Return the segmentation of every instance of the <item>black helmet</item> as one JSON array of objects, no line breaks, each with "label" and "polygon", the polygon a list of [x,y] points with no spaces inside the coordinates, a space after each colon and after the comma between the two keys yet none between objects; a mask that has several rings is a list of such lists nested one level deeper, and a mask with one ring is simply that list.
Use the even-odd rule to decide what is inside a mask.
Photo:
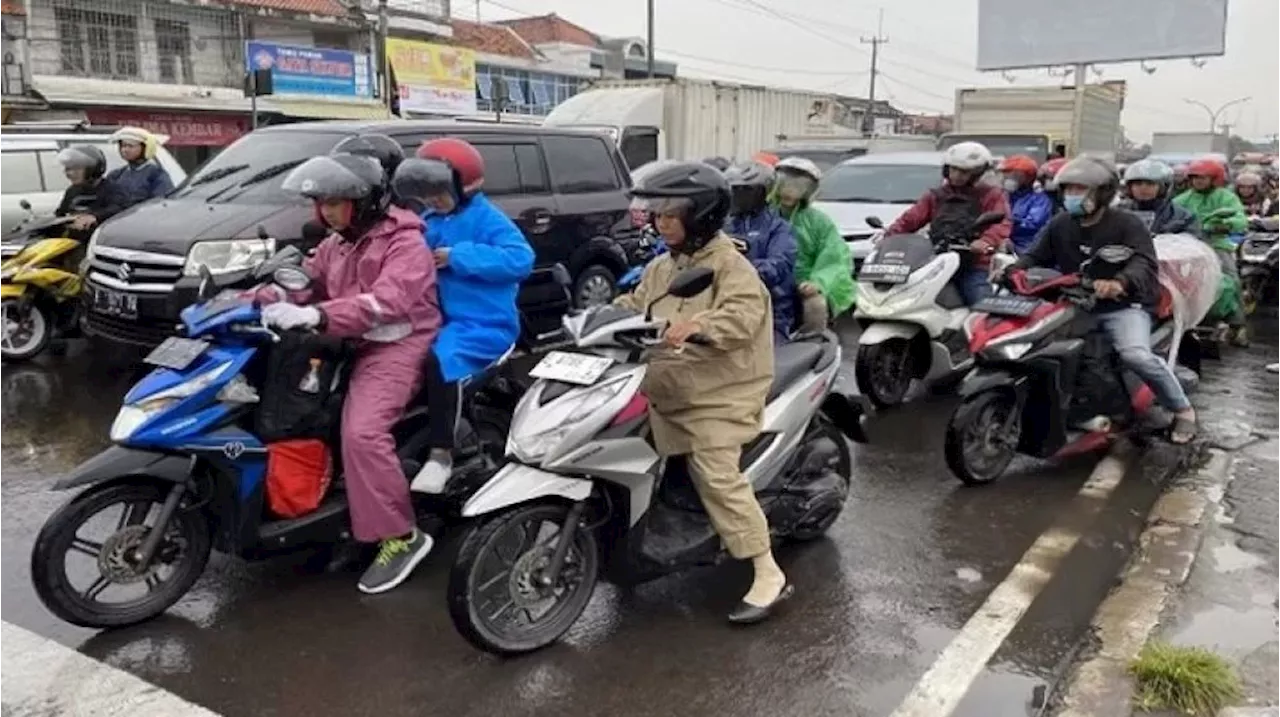
[{"label": "black helmet", "polygon": [[703,163],[712,167],[718,171],[722,172],[729,168],[731,164],[729,160],[723,157],[711,157],[703,160]]},{"label": "black helmet", "polygon": [[685,253],[692,253],[703,246],[719,233],[726,219],[731,203],[730,187],[722,173],[705,163],[674,160],[663,160],[645,165],[634,173],[632,190],[633,206],[650,214],[679,211],[687,237],[679,250]]},{"label": "black helmet", "polygon": [[354,205],[352,220],[353,233],[361,233],[381,217],[387,207],[387,195],[382,167],[373,157],[351,154],[338,154],[315,157],[298,166],[286,176],[281,186],[284,191],[294,192],[317,202],[332,199],[344,199],[352,201]]},{"label": "black helmet", "polygon": [[745,162],[733,165],[724,171],[725,178],[731,189],[732,197],[732,212],[739,214],[745,213],[752,214],[764,207],[767,202],[767,196],[774,182],[774,169],[759,162]]},{"label": "black helmet", "polygon": [[78,168],[86,170],[86,179],[95,180],[105,175],[107,163],[105,155],[96,145],[73,145],[62,150],[57,154],[57,159],[65,169],[71,169]]},{"label": "black helmet", "polygon": [[409,158],[402,162],[394,173],[391,184],[393,194],[406,207],[419,212],[425,204],[428,197],[445,194],[458,197],[454,170],[445,162],[432,159]]},{"label": "black helmet", "polygon": [[338,143],[331,151],[330,155],[345,154],[351,154],[371,157],[379,162],[384,172],[385,179],[388,183],[399,165],[405,158],[403,147],[397,142],[386,135],[375,133],[368,133],[347,138]]}]

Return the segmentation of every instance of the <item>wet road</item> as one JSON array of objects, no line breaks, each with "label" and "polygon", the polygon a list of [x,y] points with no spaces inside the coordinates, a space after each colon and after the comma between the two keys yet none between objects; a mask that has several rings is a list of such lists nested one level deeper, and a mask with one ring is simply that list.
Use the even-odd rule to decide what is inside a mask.
[{"label": "wet road", "polygon": [[[304,568],[304,555],[255,565],[216,556],[196,588],[161,620],[105,634],[71,627],[46,613],[31,589],[27,563],[35,531],[65,497],[45,490],[53,477],[100,449],[127,381],[123,371],[75,350],[34,367],[3,371],[3,617],[226,715],[516,715],[575,714],[638,717],[644,715],[885,715],[890,713],[1037,537],[1056,521],[1086,479],[1096,459],[1085,458],[1059,467],[1021,461],[1000,483],[980,489],[964,489],[949,474],[942,457],[943,429],[955,399],[924,395],[908,408],[872,419],[868,445],[855,446],[855,480],[849,504],[827,540],[780,550],[779,559],[798,592],[777,619],[751,629],[730,629],[722,617],[746,588],[749,572],[738,564],[694,571],[628,590],[603,585],[563,644],[525,658],[503,661],[475,652],[453,631],[442,596],[452,544],[437,550],[406,585],[387,595],[366,598],[354,590],[355,574],[319,575]],[[1076,547],[973,686],[956,714],[1019,717],[1038,713],[1033,692],[1057,679],[1127,552],[1159,487],[1135,469],[1112,495],[1092,529]]]}]

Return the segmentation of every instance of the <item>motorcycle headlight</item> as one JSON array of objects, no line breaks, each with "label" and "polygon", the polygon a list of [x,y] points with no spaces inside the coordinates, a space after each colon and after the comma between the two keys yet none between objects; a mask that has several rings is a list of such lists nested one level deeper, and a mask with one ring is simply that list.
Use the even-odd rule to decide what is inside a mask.
[{"label": "motorcycle headlight", "polygon": [[202,265],[207,266],[212,274],[216,275],[251,269],[271,256],[275,249],[275,239],[262,239],[225,240],[198,242],[191,248],[182,271],[185,276],[198,276]]},{"label": "motorcycle headlight", "polygon": [[121,407],[110,429],[110,437],[113,442],[124,442],[141,426],[165,410],[206,388],[219,378],[222,374],[231,367],[232,362],[225,362],[208,371],[202,372],[189,380],[170,388],[144,397],[132,403],[127,403]]},{"label": "motorcycle headlight", "polygon": [[1030,350],[1033,344],[1032,342],[1008,342],[989,346],[985,352],[996,357],[1011,361],[1017,360]]},{"label": "motorcycle headlight", "polygon": [[532,427],[532,431],[525,433],[511,431],[508,442],[508,451],[524,462],[536,462],[541,460],[581,422],[618,395],[630,379],[630,375],[624,375],[554,401],[552,405],[539,409],[541,413],[538,425]]}]

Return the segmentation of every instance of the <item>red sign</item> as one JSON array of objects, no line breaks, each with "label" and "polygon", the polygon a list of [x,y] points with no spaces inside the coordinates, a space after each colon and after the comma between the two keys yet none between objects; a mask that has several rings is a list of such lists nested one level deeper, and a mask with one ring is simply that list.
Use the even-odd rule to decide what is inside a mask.
[{"label": "red sign", "polygon": [[139,111],[115,109],[89,109],[86,114],[92,124],[131,126],[139,126],[155,133],[169,135],[168,146],[225,146],[249,132],[249,120],[247,116],[218,113],[193,112],[187,113],[177,113],[157,111]]}]

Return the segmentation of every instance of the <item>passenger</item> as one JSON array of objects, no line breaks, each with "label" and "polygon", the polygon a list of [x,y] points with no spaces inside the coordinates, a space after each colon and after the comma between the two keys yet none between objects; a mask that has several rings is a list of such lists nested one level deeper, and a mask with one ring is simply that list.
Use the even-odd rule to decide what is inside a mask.
[{"label": "passenger", "polygon": [[1270,216],[1276,214],[1276,205],[1267,195],[1263,187],[1263,180],[1260,174],[1252,172],[1242,172],[1235,178],[1234,188],[1247,216]]},{"label": "passenger", "polygon": [[1003,183],[1011,209],[1011,239],[1015,253],[1020,254],[1028,250],[1054,213],[1054,201],[1048,194],[1037,190],[1034,186],[1039,168],[1033,158],[1023,155],[1014,155],[1003,160],[998,168],[1004,177]]},{"label": "passenger", "polygon": [[[1196,415],[1172,369],[1151,350],[1151,314],[1159,298],[1158,263],[1151,234],[1135,215],[1109,206],[1120,182],[1114,170],[1105,160],[1086,156],[1070,160],[1057,174],[1058,185],[1063,189],[1066,212],[1055,217],[1045,228],[1043,239],[1019,258],[1009,271],[1048,265],[1069,273],[1084,271],[1098,299],[1094,307],[1100,324],[1123,363],[1151,388],[1160,404],[1176,416],[1170,434],[1171,443],[1184,444],[1195,438]],[[1098,260],[1089,261],[1102,247],[1122,245],[1134,250],[1132,256],[1120,266]]]},{"label": "passenger", "polygon": [[1129,198],[1120,207],[1135,213],[1142,219],[1153,235],[1186,233],[1200,236],[1200,227],[1195,216],[1174,202],[1170,192],[1173,180],[1173,170],[1167,165],[1157,160],[1143,159],[1128,166],[1123,175],[1123,183],[1128,189]]},{"label": "passenger", "polygon": [[[1239,287],[1239,274],[1236,259],[1236,246],[1230,235],[1244,233],[1248,226],[1248,218],[1238,197],[1224,186],[1226,182],[1226,167],[1211,156],[1191,161],[1186,172],[1191,187],[1174,199],[1176,203],[1192,213],[1200,224],[1204,238],[1217,253],[1224,277],[1224,283],[1228,285],[1233,281]],[[1242,301],[1233,301],[1226,320],[1231,330],[1231,342],[1238,346],[1247,346],[1249,342],[1245,315]]]},{"label": "passenger", "polygon": [[112,171],[107,178],[118,186],[126,199],[126,208],[155,198],[164,197],[175,188],[167,171],[161,166],[156,157],[161,142],[159,137],[145,129],[137,127],[124,127],[113,133],[109,139],[118,144],[118,151],[126,164]]},{"label": "passenger", "polygon": [[1039,167],[1038,178],[1041,184],[1041,189],[1053,202],[1055,214],[1063,210],[1061,195],[1055,179],[1056,174],[1067,161],[1061,158],[1054,158],[1048,160]]},{"label": "passenger", "polygon": [[393,184],[400,199],[421,209],[426,228],[426,243],[434,257],[444,324],[427,358],[425,372],[426,389],[429,400],[427,443],[431,450],[428,460],[413,481],[412,490],[439,494],[451,475],[457,424],[462,406],[465,380],[483,371],[511,349],[519,337],[521,325],[516,302],[521,282],[531,274],[535,255],[520,229],[480,191],[484,180],[484,160],[474,146],[458,138],[442,138],[426,142],[417,150],[417,159],[406,160],[396,172]]},{"label": "passenger", "polygon": [[832,320],[848,310],[853,303],[855,290],[852,261],[848,247],[833,221],[823,212],[811,204],[822,173],[812,161],[796,157],[789,157],[778,162],[775,168],[775,184],[768,201],[791,226],[797,245],[795,276],[801,300],[800,333],[815,333],[823,331]]},{"label": "passenger", "polygon": [[787,342],[795,322],[795,267],[797,247],[790,225],[767,203],[768,194],[773,184],[773,170],[766,165],[751,162],[732,166],[724,173],[732,191],[732,205],[725,230],[729,235],[745,244],[744,252],[755,268],[771,296],[774,326],[774,344],[779,345]]},{"label": "passenger", "polygon": [[[942,171],[945,181],[941,186],[927,190],[921,198],[886,229],[886,236],[916,232],[928,226],[931,240],[937,243],[968,243],[971,250],[970,256],[958,273],[960,290],[967,305],[972,305],[992,293],[989,277],[991,254],[1006,248],[1011,231],[1010,210],[1006,195],[1001,188],[984,180],[984,176],[993,166],[993,157],[984,145],[974,142],[960,142],[947,149],[944,154]],[[978,217],[985,212],[1002,212],[1007,216],[1004,220],[984,230],[980,237],[973,238],[969,229]]]},{"label": "passenger", "polygon": [[263,311],[264,322],[285,329],[311,329],[358,341],[358,351],[341,417],[341,452],[355,540],[380,544],[377,555],[357,585],[363,593],[382,593],[402,583],[431,549],[434,539],[417,528],[407,479],[403,474],[391,431],[420,387],[423,362],[442,322],[436,293],[436,269],[423,240],[421,221],[414,213],[390,205],[389,183],[378,161],[368,156],[341,154],[312,158],[291,171],[281,188],[313,200],[318,220],[331,232],[303,264],[315,281],[309,291],[290,293],[286,301],[268,304]]},{"label": "passenger", "polygon": [[107,163],[105,155],[98,147],[91,145],[72,145],[59,152],[56,158],[63,167],[66,179],[70,182],[55,212],[57,217],[74,216],[68,228],[68,237],[83,242],[89,239],[95,227],[126,208],[125,198],[114,183],[104,178]]},{"label": "passenger", "polygon": [[[772,554],[769,526],[753,489],[740,470],[741,447],[759,434],[773,371],[773,354],[769,295],[751,265],[722,231],[731,203],[730,188],[722,175],[703,163],[668,160],[649,164],[636,172],[633,190],[634,206],[651,216],[670,251],[651,261],[635,291],[616,298],[614,304],[643,311],[655,300],[653,315],[670,321],[664,336],[667,347],[684,350],[658,352],[650,362],[643,387],[650,403],[650,419],[655,447],[662,456],[686,456],[689,473],[711,523],[733,558],[753,561],[754,583],[728,618],[737,624],[763,621],[793,591]],[[692,299],[661,298],[680,269],[703,266],[714,270],[713,286]],[[686,343],[696,333],[707,339],[708,345]]]}]

